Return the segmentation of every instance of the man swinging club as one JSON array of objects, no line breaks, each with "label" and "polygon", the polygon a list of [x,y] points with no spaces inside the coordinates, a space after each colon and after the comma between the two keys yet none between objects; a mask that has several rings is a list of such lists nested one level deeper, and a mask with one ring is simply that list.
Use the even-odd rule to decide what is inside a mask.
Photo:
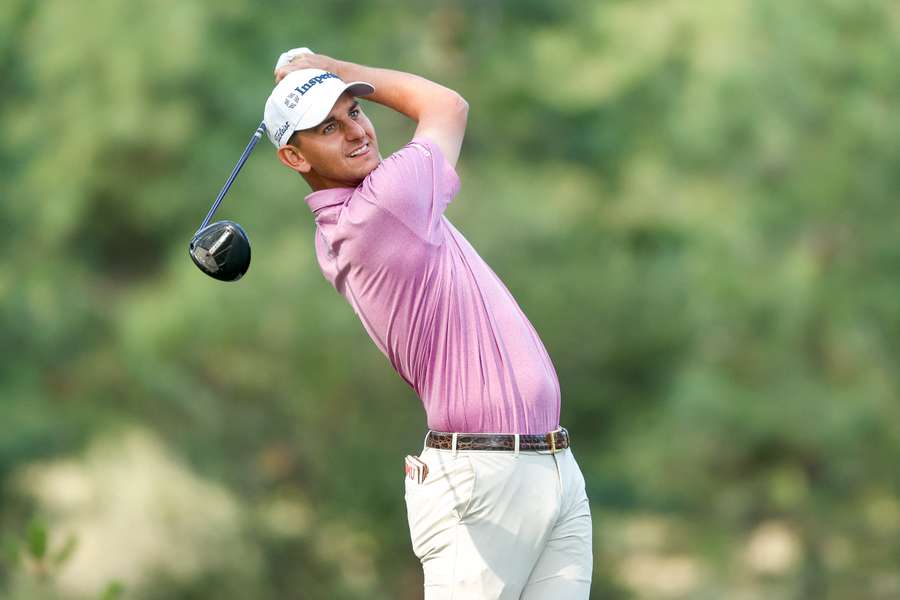
[{"label": "man swinging club", "polygon": [[[560,389],[555,370],[541,340],[506,287],[443,213],[461,187],[455,168],[466,128],[468,105],[458,93],[420,77],[397,71],[367,67],[298,49],[282,55],[275,72],[276,86],[265,105],[265,124],[281,163],[302,175],[313,191],[305,198],[317,225],[315,248],[322,274],[355,310],[367,332],[401,377],[416,391],[426,410],[428,430],[421,455],[406,457],[406,502],[413,550],[423,565],[426,600],[588,599],[592,568],[592,525],[584,479],[570,449],[568,431],[559,427]],[[406,146],[382,160],[374,128],[357,100],[360,95],[397,111],[418,123],[413,138]]]}]

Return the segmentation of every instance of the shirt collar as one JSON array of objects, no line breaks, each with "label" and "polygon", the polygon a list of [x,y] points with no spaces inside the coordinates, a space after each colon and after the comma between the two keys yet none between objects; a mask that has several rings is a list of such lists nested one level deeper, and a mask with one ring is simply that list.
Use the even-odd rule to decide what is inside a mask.
[{"label": "shirt collar", "polygon": [[356,188],[333,188],[314,191],[305,197],[306,202],[313,213],[317,213],[324,208],[345,203],[353,193]]}]

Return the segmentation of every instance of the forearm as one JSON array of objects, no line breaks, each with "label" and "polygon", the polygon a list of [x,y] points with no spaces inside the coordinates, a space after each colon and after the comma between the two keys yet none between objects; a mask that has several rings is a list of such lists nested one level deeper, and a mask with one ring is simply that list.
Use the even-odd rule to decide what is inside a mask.
[{"label": "forearm", "polygon": [[365,66],[345,61],[331,59],[333,71],[345,81],[367,81],[375,87],[375,93],[367,97],[367,99],[384,105],[405,115],[416,122],[421,121],[423,116],[429,112],[453,110],[466,104],[463,98],[456,92],[446,87],[419,76],[399,71]]},{"label": "forearm", "polygon": [[461,95],[446,87],[419,76],[394,70],[370,67],[311,53],[300,53],[275,71],[276,83],[292,71],[309,68],[321,69],[336,73],[344,82],[365,81],[375,86],[375,93],[365,97],[399,112],[417,122],[416,136],[427,137],[437,144],[450,164],[455,167],[467,125],[468,105]]},{"label": "forearm", "polygon": [[291,71],[306,68],[318,68],[336,73],[343,81],[367,81],[375,87],[375,93],[365,98],[386,106],[403,114],[417,122],[463,112],[468,108],[465,100],[456,92],[446,87],[419,76],[395,70],[371,67],[336,59],[322,54],[305,53],[296,55],[287,65],[275,70],[276,82]]}]

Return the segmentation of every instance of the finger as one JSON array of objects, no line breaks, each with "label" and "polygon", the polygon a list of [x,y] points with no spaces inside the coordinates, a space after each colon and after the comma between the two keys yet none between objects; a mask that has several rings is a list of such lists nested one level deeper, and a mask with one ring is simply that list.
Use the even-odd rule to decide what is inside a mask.
[{"label": "finger", "polygon": [[281,81],[286,75],[293,71],[298,70],[298,66],[289,64],[279,68],[275,71],[275,75],[276,83]]},{"label": "finger", "polygon": [[306,58],[305,56],[298,56],[295,63],[293,60],[275,70],[275,75],[276,83],[278,82],[291,72],[299,70],[313,67]]}]

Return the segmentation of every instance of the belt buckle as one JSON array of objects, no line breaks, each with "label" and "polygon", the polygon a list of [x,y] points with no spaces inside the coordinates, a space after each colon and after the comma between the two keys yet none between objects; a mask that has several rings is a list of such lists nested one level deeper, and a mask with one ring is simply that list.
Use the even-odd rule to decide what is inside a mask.
[{"label": "belt buckle", "polygon": [[547,436],[550,446],[550,450],[551,454],[555,454],[557,452],[556,441],[556,435],[557,431],[552,431],[547,434]]}]

